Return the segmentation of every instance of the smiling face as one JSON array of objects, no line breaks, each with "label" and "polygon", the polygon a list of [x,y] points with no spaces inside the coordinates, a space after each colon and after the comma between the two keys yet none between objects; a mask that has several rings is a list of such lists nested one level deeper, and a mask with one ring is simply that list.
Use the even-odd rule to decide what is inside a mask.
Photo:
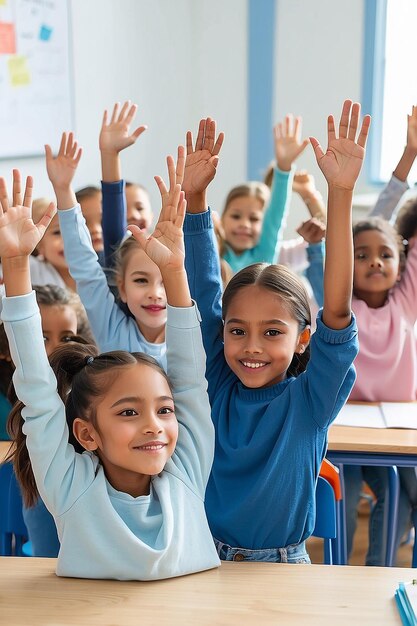
[{"label": "smiling face", "polygon": [[389,291],[395,284],[399,277],[399,252],[396,243],[385,233],[375,229],[358,232],[354,238],[354,292],[357,297],[371,305],[382,306],[385,301]]},{"label": "smiling face", "polygon": [[55,215],[46,231],[37,248],[39,252],[44,258],[47,261],[58,270],[67,270],[68,266],[64,254],[64,244],[59,225],[58,215]]},{"label": "smiling face", "polygon": [[151,208],[149,196],[145,190],[133,184],[126,187],[125,192],[126,198],[127,220],[127,224],[137,225],[138,227],[147,231],[150,229],[153,219],[153,213]]},{"label": "smiling face", "polygon": [[150,476],[159,474],[174,451],[178,436],[178,423],[176,418],[172,393],[165,377],[154,368],[144,363],[135,363],[119,368],[109,389],[95,407],[95,424],[78,419],[74,423],[74,431],[81,444],[89,450],[97,452],[104,467],[107,478],[115,489],[128,493],[135,497],[149,493]]},{"label": "smiling face", "polygon": [[165,338],[165,326],[167,317],[166,308],[166,295],[160,270],[138,246],[133,246],[127,256],[123,274],[118,286],[121,300],[126,303],[129,309],[135,318],[141,332],[147,341],[160,344]]},{"label": "smiling face", "polygon": [[231,200],[225,210],[222,216],[222,224],[224,231],[225,239],[228,244],[236,254],[240,254],[246,250],[251,249],[257,245],[261,234],[264,215],[263,207],[263,203],[259,198],[251,196],[239,196]]},{"label": "smiling face", "polygon": [[40,304],[39,306],[41,317],[42,330],[44,338],[46,352],[48,357],[59,344],[70,342],[77,333],[77,316],[73,307],[69,305],[59,305],[53,306]]},{"label": "smiling face", "polygon": [[295,352],[303,353],[308,343],[309,331],[300,334],[298,323],[290,312],[288,307],[279,295],[263,287],[256,285],[248,285],[237,291],[229,304],[224,322],[224,350],[227,363],[245,386],[252,388],[269,387],[284,380],[287,376],[287,371]]}]

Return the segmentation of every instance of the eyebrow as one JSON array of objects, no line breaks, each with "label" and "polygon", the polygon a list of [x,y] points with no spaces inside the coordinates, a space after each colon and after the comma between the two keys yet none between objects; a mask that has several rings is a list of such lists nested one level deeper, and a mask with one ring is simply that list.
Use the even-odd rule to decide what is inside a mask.
[{"label": "eyebrow", "polygon": [[149,272],[142,271],[138,270],[135,270],[131,272],[131,276],[135,275],[136,274],[145,276],[149,276]]},{"label": "eyebrow", "polygon": [[[395,246],[394,246],[390,244],[382,244],[378,246],[379,249],[383,249],[385,248],[391,250],[395,249]],[[366,250],[371,249],[371,246],[361,245],[363,246],[359,246],[355,247],[355,251],[362,250]]]},{"label": "eyebrow", "polygon": [[[283,325],[288,326],[290,325],[286,322],[282,320],[276,319],[272,319],[270,320],[262,320],[257,324],[260,325],[268,325],[272,324],[277,325]],[[233,324],[243,324],[241,325],[247,324],[247,321],[235,318],[231,318],[233,319],[228,320],[226,324],[226,325]]]},{"label": "eyebrow", "polygon": [[[137,396],[131,396],[129,397],[124,397],[118,400],[113,404],[112,404],[110,408],[113,408],[123,404],[130,403],[139,403],[143,400],[141,397]],[[155,398],[155,400],[160,401],[169,401],[173,402],[173,398],[170,396],[162,396]]]}]

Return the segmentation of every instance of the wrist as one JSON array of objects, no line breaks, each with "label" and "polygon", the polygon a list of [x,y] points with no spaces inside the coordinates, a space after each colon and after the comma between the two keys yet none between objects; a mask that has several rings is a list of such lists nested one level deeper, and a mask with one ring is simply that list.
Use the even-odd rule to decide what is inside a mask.
[{"label": "wrist", "polygon": [[198,193],[186,193],[185,197],[187,204],[187,213],[202,213],[208,210],[206,195],[206,191]]},{"label": "wrist", "polygon": [[20,256],[2,258],[2,266],[6,295],[9,297],[23,295],[32,291],[30,272],[29,255],[18,255]]},{"label": "wrist", "polygon": [[291,171],[292,167],[292,161],[288,161],[279,159],[276,160],[277,167],[280,171],[284,172],[288,172]]}]

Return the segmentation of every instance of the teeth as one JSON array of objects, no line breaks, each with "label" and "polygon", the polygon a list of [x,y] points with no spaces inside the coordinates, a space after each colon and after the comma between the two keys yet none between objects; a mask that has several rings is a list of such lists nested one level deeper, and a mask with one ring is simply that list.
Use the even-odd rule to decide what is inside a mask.
[{"label": "teeth", "polygon": [[154,445],[150,446],[140,446],[140,449],[149,450],[156,450],[161,449],[164,447],[161,445]]},{"label": "teeth", "polygon": [[262,367],[263,367],[267,364],[263,363],[257,362],[246,362],[242,361],[242,362],[244,365],[244,366],[249,368],[256,369]]}]

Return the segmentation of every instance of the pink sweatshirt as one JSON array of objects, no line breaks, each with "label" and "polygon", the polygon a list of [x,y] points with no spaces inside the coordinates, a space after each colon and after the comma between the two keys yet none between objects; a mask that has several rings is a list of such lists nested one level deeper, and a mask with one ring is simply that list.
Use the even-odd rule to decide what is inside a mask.
[{"label": "pink sweatshirt", "polygon": [[409,252],[405,269],[401,279],[391,291],[384,306],[376,309],[368,307],[364,301],[353,298],[352,307],[357,319],[360,349],[355,364],[357,379],[350,396],[350,400],[371,401],[411,401],[416,399],[417,379],[417,365],[416,342],[414,334],[414,324],[417,318],[417,243]]}]

